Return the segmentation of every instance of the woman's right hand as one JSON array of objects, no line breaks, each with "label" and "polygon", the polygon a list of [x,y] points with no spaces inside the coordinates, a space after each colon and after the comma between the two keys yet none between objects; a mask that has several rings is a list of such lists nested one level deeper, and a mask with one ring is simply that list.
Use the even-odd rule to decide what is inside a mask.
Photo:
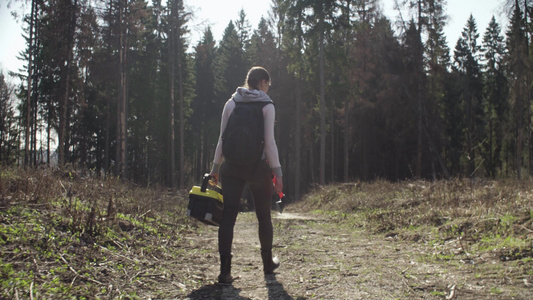
[{"label": "woman's right hand", "polygon": [[216,172],[212,172],[208,175],[210,175],[212,179],[214,184],[217,185],[219,180],[219,174]]},{"label": "woman's right hand", "polygon": [[283,186],[282,178],[280,177],[278,178],[276,178],[275,185],[274,184],[274,189],[277,195],[278,194],[282,194]]}]

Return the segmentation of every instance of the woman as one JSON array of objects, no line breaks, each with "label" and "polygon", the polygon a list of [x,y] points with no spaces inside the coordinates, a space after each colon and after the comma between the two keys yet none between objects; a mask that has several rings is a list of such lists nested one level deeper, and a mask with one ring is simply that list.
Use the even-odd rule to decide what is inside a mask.
[{"label": "woman", "polygon": [[[218,234],[220,261],[220,274],[217,281],[222,284],[230,284],[233,280],[231,273],[231,250],[234,226],[236,221],[241,197],[245,184],[248,184],[252,193],[259,226],[259,236],[264,270],[264,274],[272,274],[280,264],[277,257],[272,257],[273,230],[270,213],[272,193],[272,172],[277,177],[274,189],[277,193],[281,193],[283,187],[281,166],[279,160],[277,147],[274,137],[275,108],[267,93],[270,86],[270,76],[267,70],[261,67],[253,67],[247,74],[244,87],[239,87],[225,105],[222,114],[220,134],[214,157],[214,164],[210,175],[217,181],[219,180],[219,172],[223,188],[224,200],[224,206],[223,215]],[[229,118],[238,102],[264,102],[265,104],[262,108],[264,123],[264,142],[262,159],[252,166],[239,165],[228,160],[223,160],[223,136]]]}]

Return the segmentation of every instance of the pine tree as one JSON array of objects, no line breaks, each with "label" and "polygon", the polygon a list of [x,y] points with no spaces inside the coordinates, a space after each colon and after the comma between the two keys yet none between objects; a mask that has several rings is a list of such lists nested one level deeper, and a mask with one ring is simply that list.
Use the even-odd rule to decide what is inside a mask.
[{"label": "pine tree", "polygon": [[444,122],[442,119],[441,110],[444,99],[447,95],[447,82],[449,75],[448,71],[451,64],[450,52],[444,33],[444,27],[446,23],[446,17],[444,10],[445,3],[436,1],[429,4],[427,34],[427,40],[425,44],[425,49],[427,76],[427,99],[424,106],[423,117],[423,132],[425,133],[432,156],[431,164],[433,175],[433,180],[437,177],[434,170],[434,161],[437,161],[442,173],[442,177],[449,178],[450,174],[447,168],[441,153],[444,144],[442,132],[444,131]]},{"label": "pine tree", "polygon": [[252,60],[254,59],[253,52],[250,51],[251,43],[252,31],[251,26],[248,20],[244,9],[240,9],[238,19],[234,22],[241,46],[242,47],[243,59],[246,65],[245,68],[248,69],[253,66]]},{"label": "pine tree", "polygon": [[267,22],[264,18],[261,18],[257,28],[251,37],[249,45],[246,52],[249,59],[249,64],[252,66],[263,66],[271,73],[278,74],[277,69],[279,68],[278,63],[279,59],[277,53],[276,42]]},{"label": "pine tree", "polygon": [[224,103],[235,91],[236,87],[242,86],[247,70],[247,65],[244,59],[244,55],[238,33],[232,21],[230,21],[224,32],[222,39],[217,50],[214,64],[215,76],[216,80],[215,85],[215,91],[218,103]]},{"label": "pine tree", "polygon": [[0,160],[3,166],[8,166],[14,164],[16,161],[16,155],[18,136],[14,105],[12,95],[13,88],[9,86],[5,79],[4,73],[0,72]]},{"label": "pine tree", "polygon": [[[407,7],[413,16],[410,26],[415,26],[418,35],[418,39],[422,42],[422,37],[426,32],[428,36],[428,42],[426,48],[429,52],[430,59],[434,60],[443,49],[438,49],[442,44],[440,32],[446,18],[444,10],[447,1],[421,0],[401,0],[401,7]],[[430,148],[435,148],[433,140],[434,138],[428,131],[426,122],[433,117],[426,114],[435,110],[436,104],[431,102],[435,99],[428,96],[431,91],[426,90],[426,75],[423,69],[426,69],[424,53],[416,50],[418,55],[422,54],[422,68],[416,68],[417,83],[416,92],[412,97],[416,97],[417,101],[417,106],[416,110],[417,114],[417,156],[415,166],[415,176],[418,177],[422,175],[425,147],[423,136],[427,137]],[[411,30],[404,23],[403,27],[406,31]],[[433,152],[438,155],[436,149]],[[437,51],[437,53],[430,53],[433,51]],[[445,166],[441,163],[442,169]],[[442,170],[446,173],[448,171]]]},{"label": "pine tree", "polygon": [[313,72],[318,84],[318,91],[315,91],[318,99],[319,125],[318,131],[319,143],[319,183],[323,185],[326,183],[326,145],[327,131],[326,116],[327,112],[326,107],[326,80],[325,76],[326,60],[326,40],[330,37],[325,34],[329,34],[336,17],[337,8],[336,1],[332,0],[308,1],[310,0],[298,0],[296,6],[302,9],[304,25],[307,30],[304,37],[309,40],[309,44],[313,48],[307,48],[309,57],[312,62],[315,72]]},{"label": "pine tree", "polygon": [[138,32],[132,36],[132,46],[129,54],[130,62],[128,85],[129,86],[128,130],[134,134],[128,134],[128,152],[129,178],[148,185],[154,182],[167,184],[168,170],[160,166],[169,166],[170,151],[159,151],[169,145],[169,104],[168,97],[169,75],[167,71],[165,43],[167,23],[165,7],[158,1],[153,1],[151,7],[141,7],[137,20]]},{"label": "pine tree", "polygon": [[215,77],[213,67],[215,57],[216,49],[214,38],[209,26],[204,32],[204,36],[195,48],[195,59],[196,87],[195,85],[196,96],[192,104],[193,113],[191,118],[192,126],[192,130],[195,134],[195,159],[194,178],[199,178],[209,169],[214,153],[214,141],[217,141],[219,134],[218,130],[219,126],[220,112],[222,107],[215,102]]},{"label": "pine tree", "polygon": [[[293,88],[290,93],[285,93],[284,96],[288,102],[294,102],[293,113],[290,118],[294,123],[293,140],[294,145],[293,152],[293,159],[284,163],[286,167],[289,164],[288,170],[293,170],[294,175],[288,179],[293,180],[293,184],[287,189],[293,190],[294,197],[299,198],[301,190],[302,183],[307,182],[312,182],[313,172],[313,165],[308,166],[303,172],[302,169],[304,154],[302,145],[307,125],[306,121],[310,122],[309,118],[305,117],[303,100],[304,84],[304,73],[308,63],[303,58],[302,50],[304,47],[304,40],[302,26],[304,19],[304,15],[301,8],[302,2],[294,0],[285,1],[283,0],[274,0],[272,7],[273,12],[272,19],[275,24],[277,34],[278,62],[280,74],[287,74],[284,81]],[[284,184],[287,185],[287,180],[284,179]],[[282,80],[281,75],[278,80]]]},{"label": "pine tree", "polygon": [[115,173],[123,178],[129,178],[129,164],[131,157],[128,145],[130,138],[128,132],[130,116],[130,103],[136,102],[131,99],[131,95],[136,95],[130,89],[129,83],[132,75],[135,70],[135,57],[136,53],[139,49],[139,38],[145,30],[145,21],[148,14],[146,1],[142,0],[129,1],[119,0],[111,0],[110,5],[110,10],[107,22],[110,32],[110,37],[109,41],[111,49],[119,56],[114,58],[119,62],[115,66],[117,71],[114,72],[117,92],[114,96],[116,100],[116,112],[115,158]]},{"label": "pine tree", "polygon": [[83,166],[93,169],[101,170],[102,164],[100,150],[102,145],[98,139],[100,135],[102,123],[97,120],[100,120],[99,111],[100,107],[96,96],[98,92],[94,85],[94,79],[92,71],[93,54],[92,50],[98,46],[98,41],[99,35],[93,34],[99,30],[96,8],[81,2],[78,23],[78,29],[75,40],[75,51],[73,57],[73,63],[76,67],[72,77],[72,95],[78,100],[70,102],[71,107],[69,121],[69,142],[70,146],[69,161],[74,161]]},{"label": "pine tree", "polygon": [[351,63],[347,75],[349,88],[348,102],[345,106],[347,115],[353,114],[354,121],[347,120],[345,130],[352,132],[352,135],[346,138],[347,142],[354,141],[360,141],[357,152],[352,150],[348,155],[352,156],[351,163],[356,163],[358,171],[357,178],[367,179],[374,170],[370,170],[371,166],[369,156],[376,152],[374,146],[378,144],[379,139],[374,130],[375,126],[372,123],[376,99],[375,97],[377,87],[372,84],[376,82],[378,74],[375,55],[373,43],[378,42],[373,39],[373,24],[375,21],[375,13],[376,7],[368,4],[367,1],[362,1],[355,4],[355,8],[359,13],[359,20],[354,27],[353,41],[349,51],[349,55]]},{"label": "pine tree", "polygon": [[415,166],[413,177],[421,179],[422,175],[424,154],[423,133],[424,128],[423,119],[424,112],[429,105],[426,103],[427,95],[426,84],[427,78],[424,69],[424,46],[421,38],[420,29],[420,25],[411,20],[404,36],[403,49],[403,57],[405,68],[405,73],[403,77],[404,91],[407,97],[407,106],[409,109],[403,117],[416,121],[415,123],[407,121],[406,123],[409,124],[409,130],[416,133],[416,141],[412,141],[416,148],[416,152],[413,156],[410,152],[405,153],[406,157],[414,157],[409,163]]},{"label": "pine tree", "polygon": [[508,51],[507,62],[508,72],[509,76],[510,94],[512,109],[513,129],[516,148],[515,149],[515,167],[519,179],[522,179],[522,173],[524,149],[526,141],[526,134],[529,123],[530,104],[528,99],[529,89],[527,79],[528,58],[527,55],[527,40],[524,28],[525,28],[523,14],[520,9],[519,2],[515,2],[514,10],[507,33],[507,47]]},{"label": "pine tree", "polygon": [[485,137],[484,126],[484,106],[482,94],[482,87],[481,68],[479,63],[480,47],[476,44],[479,37],[475,20],[471,15],[457,43],[455,51],[455,67],[461,79],[459,83],[460,85],[462,105],[465,118],[464,122],[465,146],[465,156],[467,167],[467,176],[474,176],[477,169],[479,149]]},{"label": "pine tree", "polygon": [[487,123],[488,143],[485,144],[485,156],[487,175],[495,178],[498,174],[497,170],[502,171],[503,166],[502,162],[505,126],[509,120],[508,115],[509,110],[507,100],[508,85],[503,66],[503,60],[505,53],[505,45],[500,26],[493,16],[490,22],[483,37],[482,50],[481,50],[484,55],[484,97],[487,101],[485,112]]},{"label": "pine tree", "polygon": [[34,28],[36,21],[36,14],[37,8],[36,1],[32,0],[31,5],[31,10],[28,23],[29,23],[29,37],[27,38],[28,46],[27,56],[28,58],[28,72],[27,81],[26,104],[26,120],[25,149],[24,166],[27,167],[31,164],[30,161],[30,146],[31,124],[36,122],[34,119],[32,123],[32,109],[33,105],[31,100],[32,94],[33,64],[35,47],[34,32]]}]

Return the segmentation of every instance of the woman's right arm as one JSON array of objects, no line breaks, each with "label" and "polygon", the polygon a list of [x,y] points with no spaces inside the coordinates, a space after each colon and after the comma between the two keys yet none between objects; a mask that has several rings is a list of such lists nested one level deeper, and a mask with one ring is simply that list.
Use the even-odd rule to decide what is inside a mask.
[{"label": "woman's right arm", "polygon": [[276,177],[276,182],[274,186],[276,193],[278,194],[282,193],[283,186],[282,175],[282,169],[280,164],[278,150],[274,135],[275,109],[275,105],[267,105],[263,108],[264,112],[264,123],[265,129],[264,133],[265,151],[268,161],[273,172]]},{"label": "woman's right arm", "polygon": [[214,159],[213,162],[213,166],[210,175],[215,178],[216,181],[218,181],[218,175],[221,164],[223,160],[222,145],[223,141],[222,136],[226,127],[229,117],[235,106],[235,103],[231,99],[226,102],[222,113],[219,137],[215,151]]}]

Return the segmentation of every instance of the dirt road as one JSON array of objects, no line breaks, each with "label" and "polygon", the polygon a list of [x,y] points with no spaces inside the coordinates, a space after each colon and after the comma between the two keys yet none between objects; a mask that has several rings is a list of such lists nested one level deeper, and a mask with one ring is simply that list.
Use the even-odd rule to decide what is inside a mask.
[{"label": "dirt road", "polygon": [[198,234],[187,236],[182,261],[178,264],[173,281],[175,297],[189,299],[481,299],[533,299],[533,288],[526,278],[513,277],[513,269],[518,266],[504,262],[494,257],[459,257],[438,259],[439,255],[429,243],[421,242],[403,241],[396,238],[369,234],[358,228],[350,228],[323,215],[288,213],[274,214],[274,253],[280,257],[282,264],[275,275],[263,276],[256,222],[254,213],[243,213],[239,215],[235,229],[232,275],[240,277],[230,286],[218,286],[213,283],[218,274],[217,233],[216,228],[203,226]]}]

